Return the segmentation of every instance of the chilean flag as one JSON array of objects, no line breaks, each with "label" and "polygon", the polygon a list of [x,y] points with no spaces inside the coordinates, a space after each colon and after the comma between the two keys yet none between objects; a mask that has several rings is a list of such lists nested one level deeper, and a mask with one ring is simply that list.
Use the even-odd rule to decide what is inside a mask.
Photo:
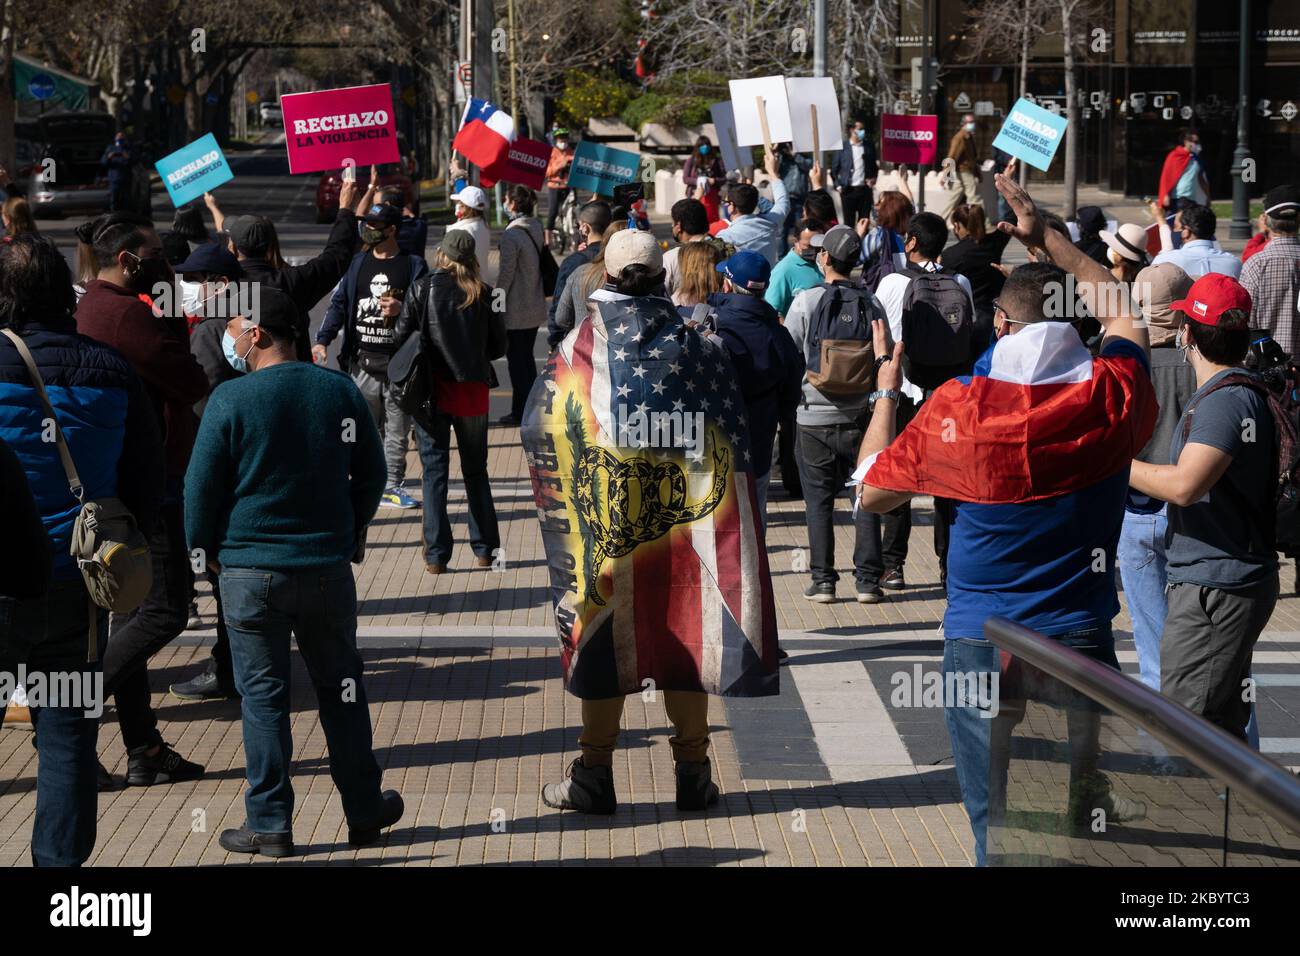
[{"label": "chilean flag", "polygon": [[468,160],[481,168],[489,167],[506,159],[509,145],[515,137],[515,128],[513,118],[488,100],[470,98],[462,119],[462,124],[453,141],[453,150],[465,156]]},{"label": "chilean flag", "polygon": [[1043,321],[997,340],[975,365],[973,374],[948,381],[924,402],[911,424],[885,449],[862,463],[854,478],[876,488],[988,504],[1020,503],[1050,498],[1091,486],[1124,470],[1147,443],[1154,429],[1158,408],[1147,365],[1139,349],[1125,340],[1108,340],[1102,356],[1094,358],[1068,323]]}]

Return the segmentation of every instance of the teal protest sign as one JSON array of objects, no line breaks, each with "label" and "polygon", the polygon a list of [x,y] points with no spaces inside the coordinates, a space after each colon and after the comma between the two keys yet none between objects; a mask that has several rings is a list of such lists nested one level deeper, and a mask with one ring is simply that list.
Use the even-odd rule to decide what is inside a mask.
[{"label": "teal protest sign", "polygon": [[1012,107],[1002,128],[993,143],[993,147],[1011,155],[1042,171],[1046,171],[1050,166],[1055,153],[1061,142],[1068,124],[1066,119],[1038,106],[1023,97]]}]

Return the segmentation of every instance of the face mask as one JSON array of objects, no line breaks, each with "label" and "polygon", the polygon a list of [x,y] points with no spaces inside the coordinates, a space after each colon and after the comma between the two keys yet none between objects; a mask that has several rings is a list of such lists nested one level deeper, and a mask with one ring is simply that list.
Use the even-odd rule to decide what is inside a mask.
[{"label": "face mask", "polygon": [[148,258],[141,258],[132,254],[136,260],[137,268],[129,277],[129,283],[132,291],[152,295],[158,285],[170,285],[175,277],[170,263],[160,255]]},{"label": "face mask", "polygon": [[859,142],[863,140],[865,136],[865,129],[856,129],[856,127],[853,131],[853,139]]},{"label": "face mask", "polygon": [[507,217],[510,221],[514,221],[524,217],[524,213],[518,210],[505,209]]},{"label": "face mask", "polygon": [[358,226],[359,235],[363,243],[371,246],[376,245],[384,241],[385,237],[385,230],[381,228],[376,228],[365,223],[359,223]]},{"label": "face mask", "polygon": [[187,315],[200,316],[204,298],[204,288],[202,283],[190,282],[181,280],[180,284],[182,309]]},{"label": "face mask", "polygon": [[699,147],[701,155],[707,155],[710,151],[710,147],[707,143]]},{"label": "face mask", "polygon": [[818,250],[814,247],[810,247],[798,254],[805,261],[815,265],[818,255]]},{"label": "face mask", "polygon": [[1190,152],[1194,155],[1199,154],[1201,150],[1201,145],[1198,143],[1192,143],[1188,148],[1189,152]]},{"label": "face mask", "polygon": [[963,129],[968,132],[971,133],[975,132],[976,127],[974,123],[965,123]]},{"label": "face mask", "polygon": [[556,146],[559,150],[564,151],[568,149],[568,142],[563,140],[559,140],[556,142]]},{"label": "face mask", "polygon": [[227,361],[237,372],[246,373],[250,371],[247,361],[248,356],[254,346],[250,344],[249,348],[243,357],[237,355],[236,346],[238,339],[249,333],[252,329],[246,329],[238,338],[232,337],[227,330],[223,335],[223,352]]}]

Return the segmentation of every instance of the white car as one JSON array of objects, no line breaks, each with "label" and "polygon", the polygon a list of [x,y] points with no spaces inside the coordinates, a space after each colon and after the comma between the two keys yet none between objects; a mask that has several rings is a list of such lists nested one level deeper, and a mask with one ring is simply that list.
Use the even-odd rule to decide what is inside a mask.
[{"label": "white car", "polygon": [[259,112],[261,120],[264,124],[271,125],[282,125],[282,110],[279,103],[265,102],[260,104]]}]

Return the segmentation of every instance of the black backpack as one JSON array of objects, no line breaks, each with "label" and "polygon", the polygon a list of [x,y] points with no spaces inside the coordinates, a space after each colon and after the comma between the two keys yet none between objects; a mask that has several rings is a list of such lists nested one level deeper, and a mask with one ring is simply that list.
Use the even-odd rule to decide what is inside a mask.
[{"label": "black backpack", "polygon": [[1289,363],[1269,380],[1247,372],[1229,373],[1184,410],[1182,421],[1182,437],[1185,444],[1190,434],[1196,405],[1214,391],[1231,386],[1246,386],[1266,398],[1275,428],[1277,468],[1277,481],[1274,504],[1275,520],[1270,524],[1266,516],[1259,522],[1266,533],[1273,532],[1272,546],[1291,557],[1300,554],[1300,402],[1297,397],[1300,386],[1300,373],[1294,364]]},{"label": "black backpack", "polygon": [[849,398],[869,394],[875,387],[875,358],[873,348],[872,319],[876,311],[872,294],[864,289],[847,285],[833,284],[826,287],[809,317],[805,340],[805,351],[807,382],[820,392],[831,397]]},{"label": "black backpack", "polygon": [[935,389],[954,377],[969,373],[972,368],[974,335],[974,314],[970,299],[953,274],[941,271],[930,272],[915,265],[904,271],[911,279],[902,302],[902,336],[905,350],[904,367],[907,380],[924,389]]}]

